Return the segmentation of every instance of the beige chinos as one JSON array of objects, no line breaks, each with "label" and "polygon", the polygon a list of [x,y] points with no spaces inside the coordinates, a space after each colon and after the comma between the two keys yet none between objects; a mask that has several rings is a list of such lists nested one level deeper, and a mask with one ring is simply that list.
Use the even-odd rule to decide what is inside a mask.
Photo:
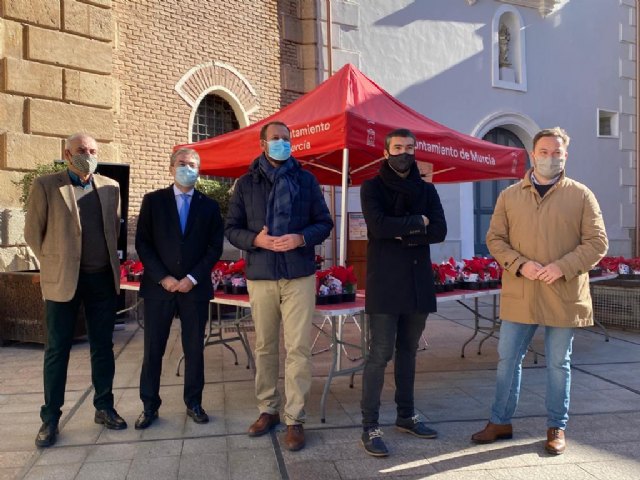
[{"label": "beige chinos", "polygon": [[248,289],[256,334],[255,361],[256,368],[255,387],[256,396],[260,413],[278,414],[281,406],[281,396],[277,386],[279,371],[279,350],[280,324],[283,326],[286,356],[284,377],[286,402],[284,409],[284,420],[287,425],[305,423],[305,406],[308,399],[311,385],[311,332],[315,303],[315,295],[316,279],[314,274],[310,276],[289,280],[248,280]]}]

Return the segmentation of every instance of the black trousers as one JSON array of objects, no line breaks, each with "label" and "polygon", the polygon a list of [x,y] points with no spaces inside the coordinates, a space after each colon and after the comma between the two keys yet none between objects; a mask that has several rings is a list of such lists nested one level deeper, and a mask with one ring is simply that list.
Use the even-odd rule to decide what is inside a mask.
[{"label": "black trousers", "polygon": [[176,314],[180,317],[182,346],[185,357],[184,391],[183,396],[186,406],[190,408],[202,404],[202,393],[204,386],[204,345],[205,327],[208,317],[208,301],[194,301],[186,299],[184,294],[177,293],[169,300],[161,300],[150,298],[145,298],[144,356],[140,379],[140,396],[145,411],[154,411],[158,409],[162,402],[159,394],[162,369],[162,360],[165,350],[173,319]]},{"label": "black trousers", "polygon": [[80,273],[76,293],[70,302],[57,302],[46,299],[47,344],[45,348],[43,373],[45,402],[41,409],[40,415],[43,422],[57,422],[61,415],[61,408],[64,402],[68,366],[79,306],[84,305],[91,358],[92,382],[95,390],[93,402],[96,409],[112,408],[114,403],[112,389],[115,366],[112,337],[116,314],[116,292],[111,269],[98,273]]},{"label": "black trousers", "polygon": [[361,404],[363,428],[378,426],[381,393],[384,383],[385,370],[395,351],[395,362],[394,371],[396,392],[395,397],[397,408],[397,417],[402,418],[409,418],[414,416],[414,390],[416,355],[420,337],[424,329],[427,315],[423,314],[391,315],[385,314],[370,314],[369,318],[370,328],[370,346],[363,373],[363,382]]}]

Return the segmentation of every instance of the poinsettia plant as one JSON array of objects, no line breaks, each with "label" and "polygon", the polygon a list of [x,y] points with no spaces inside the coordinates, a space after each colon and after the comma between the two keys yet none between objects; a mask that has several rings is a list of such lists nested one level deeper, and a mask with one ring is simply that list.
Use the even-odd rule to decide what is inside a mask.
[{"label": "poinsettia plant", "polygon": [[139,280],[142,275],[144,271],[144,265],[138,260],[134,260],[130,259],[123,262],[120,267],[120,274],[121,278],[126,278],[130,280],[136,279]]},{"label": "poinsettia plant", "polygon": [[353,270],[353,266],[334,266],[329,269],[332,276],[340,281],[342,285],[344,293],[355,293],[357,285],[357,279]]}]

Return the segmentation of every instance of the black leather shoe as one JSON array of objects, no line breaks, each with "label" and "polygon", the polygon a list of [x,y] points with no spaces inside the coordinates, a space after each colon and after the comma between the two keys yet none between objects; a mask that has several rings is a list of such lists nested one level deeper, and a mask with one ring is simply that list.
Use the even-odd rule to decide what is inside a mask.
[{"label": "black leather shoe", "polygon": [[417,437],[427,439],[432,439],[437,438],[438,432],[426,426],[426,424],[420,420],[420,416],[416,415],[407,419],[398,417],[396,421],[396,425],[397,429],[403,432],[409,433]]},{"label": "black leather shoe", "polygon": [[193,419],[195,423],[200,424],[204,424],[209,422],[209,418],[207,414],[204,410],[200,405],[197,405],[192,408],[187,408],[187,415]]},{"label": "black leather shoe", "polygon": [[389,455],[388,450],[382,438],[382,431],[376,427],[364,429],[361,438],[361,442],[367,454],[377,457],[385,457]]},{"label": "black leather shoe", "polygon": [[158,417],[158,410],[150,411],[143,411],[138,418],[135,423],[134,427],[139,430],[148,428]]},{"label": "black leather shoe", "polygon": [[37,447],[47,447],[52,446],[56,442],[58,431],[58,422],[44,422],[40,428],[36,438],[35,443]]},{"label": "black leather shoe", "polygon": [[126,429],[127,425],[126,421],[112,408],[108,409],[96,410],[94,419],[95,423],[99,424],[103,424],[107,429],[118,430]]}]

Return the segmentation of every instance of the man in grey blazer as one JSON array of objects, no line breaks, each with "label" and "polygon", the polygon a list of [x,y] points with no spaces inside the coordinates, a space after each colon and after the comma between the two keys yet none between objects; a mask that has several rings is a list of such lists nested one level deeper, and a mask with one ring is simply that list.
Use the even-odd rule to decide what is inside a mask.
[{"label": "man in grey blazer", "polygon": [[84,305],[87,329],[91,352],[92,382],[95,390],[93,402],[96,409],[94,421],[110,429],[124,429],[128,424],[115,412],[112,388],[115,366],[112,337],[116,313],[116,300],[119,289],[119,261],[116,246],[120,223],[120,199],[118,182],[94,173],[97,165],[97,143],[92,137],[78,132],[66,140],[64,156],[68,166],[67,170],[37,178],[33,183],[27,205],[25,228],[25,239],[39,260],[41,289],[45,300],[47,337],[44,359],[44,392],[45,402],[40,413],[42,424],[35,441],[37,447],[47,447],[55,444],[64,398],[68,365],[76,318],[80,304]]}]

